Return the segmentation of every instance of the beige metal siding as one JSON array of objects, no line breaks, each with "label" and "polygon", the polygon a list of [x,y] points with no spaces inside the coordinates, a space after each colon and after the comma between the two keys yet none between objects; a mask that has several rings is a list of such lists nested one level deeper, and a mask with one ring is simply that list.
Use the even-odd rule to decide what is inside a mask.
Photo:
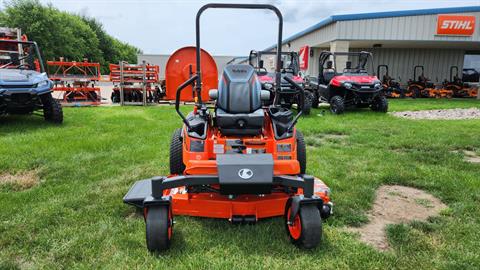
[{"label": "beige metal siding", "polygon": [[165,77],[165,70],[166,64],[170,55],[166,55],[146,54],[138,54],[137,57],[137,62],[141,64],[144,59],[147,63],[154,65],[158,65],[160,70],[159,74],[159,78],[162,79],[166,78]]},{"label": "beige metal siding", "polygon": [[[297,51],[303,46],[307,45],[312,47],[317,46],[321,44],[327,43],[334,39],[335,39],[337,30],[336,29],[336,23],[333,23],[326,26],[306,35],[300,37],[290,42],[291,47],[290,48],[291,51]],[[282,50],[288,50],[287,45],[283,45]]]},{"label": "beige metal siding", "polygon": [[399,76],[401,79],[401,83],[406,84],[409,79],[413,79],[413,70],[414,66],[419,65],[425,66],[425,76],[429,78],[436,83],[440,83],[445,79],[449,78],[450,66],[454,65],[459,67],[460,76],[462,71],[465,51],[463,50],[441,49],[403,49],[381,48],[377,48],[375,49],[351,49],[351,51],[369,51],[373,53],[375,73],[378,65],[385,64],[389,66],[389,71],[390,75],[398,80]]},{"label": "beige metal siding", "polygon": [[[332,39],[349,40],[402,40],[407,41],[411,40],[418,41],[463,41],[480,42],[480,31],[478,27],[478,22],[480,22],[480,11],[473,13],[461,13],[457,15],[471,15],[476,16],[477,25],[473,36],[444,36],[436,35],[437,21],[437,15],[427,15],[370,19],[360,20],[342,21],[337,22],[337,35]],[[304,38],[308,41],[308,36]]]}]

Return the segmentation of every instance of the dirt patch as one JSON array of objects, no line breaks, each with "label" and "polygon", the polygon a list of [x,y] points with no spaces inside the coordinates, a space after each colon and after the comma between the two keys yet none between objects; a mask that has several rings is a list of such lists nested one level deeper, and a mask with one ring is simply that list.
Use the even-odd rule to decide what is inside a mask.
[{"label": "dirt patch", "polygon": [[472,163],[475,163],[480,164],[480,156],[477,155],[476,152],[472,151],[463,150],[465,161]]},{"label": "dirt patch", "polygon": [[473,119],[480,119],[480,109],[476,108],[470,108],[468,109],[453,109],[431,110],[413,111],[391,112],[390,114],[398,117],[412,119],[419,119],[442,120],[450,120]]},{"label": "dirt patch", "polygon": [[29,171],[20,172],[15,174],[5,173],[0,173],[0,188],[6,188],[12,190],[18,191],[27,189],[31,188],[39,183],[40,181],[37,170],[33,170]]},{"label": "dirt patch", "polygon": [[480,164],[480,156],[478,156],[476,152],[468,150],[461,150],[459,151],[455,150],[450,152],[457,154],[458,153],[462,153],[465,161],[471,163]]},{"label": "dirt patch", "polygon": [[435,197],[421,190],[409,187],[393,185],[394,186],[382,186],[377,190],[376,197],[372,210],[368,213],[369,223],[362,227],[358,228],[349,228],[349,231],[360,233],[360,240],[380,250],[386,250],[389,248],[385,230],[387,225],[393,224],[406,223],[413,221],[413,220],[424,221],[429,217],[437,215],[441,210],[448,207]]}]

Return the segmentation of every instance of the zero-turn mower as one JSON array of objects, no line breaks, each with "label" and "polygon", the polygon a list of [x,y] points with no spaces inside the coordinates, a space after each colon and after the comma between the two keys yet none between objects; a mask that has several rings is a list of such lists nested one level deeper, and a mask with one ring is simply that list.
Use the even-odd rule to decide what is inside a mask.
[{"label": "zero-turn mower", "polygon": [[[400,83],[398,82],[393,78],[389,75],[389,66],[387,65],[379,65],[377,68],[377,74],[378,78],[382,78],[382,83],[383,88],[385,96],[388,98],[403,98],[405,97],[404,90],[400,87]],[[383,78],[381,75],[382,68],[383,68],[385,72],[383,76]]]},{"label": "zero-turn mower", "polygon": [[[218,89],[206,89],[202,82],[202,73],[200,48],[200,17],[205,10],[213,8],[246,9],[267,9],[273,11],[279,19],[275,74],[276,90],[281,87],[281,68],[282,14],[275,6],[260,4],[207,4],[198,11],[196,19],[196,70],[191,77],[177,88],[175,109],[183,122],[183,127],[174,131],[170,147],[170,175],[150,178],[136,182],[124,198],[124,202],[143,209],[146,226],[146,239],[148,251],[160,251],[168,249],[172,240],[175,215],[182,215],[227,219],[233,223],[254,223],[260,219],[279,216],[283,216],[287,233],[292,243],[301,248],[314,248],[320,243],[322,236],[322,219],[329,217],[332,211],[329,189],[322,181],[306,174],[306,148],[302,133],[294,127],[302,113],[302,109],[295,115],[289,110],[276,103],[262,107],[262,101],[270,100],[270,92],[262,90],[260,82],[254,68],[249,65],[228,65],[224,68]],[[185,117],[179,109],[181,92],[193,83],[196,96],[194,110]],[[208,91],[211,99],[215,100],[214,110],[210,111],[202,100],[202,91]],[[304,89],[286,75],[285,80],[302,93]],[[299,106],[304,107],[302,98]],[[277,96],[279,91],[273,91]]]},{"label": "zero-turn mower", "polygon": [[[273,97],[279,98],[279,102],[282,106],[290,109],[294,103],[298,105],[300,92],[284,79],[281,80],[281,86],[279,95],[276,95],[272,92],[276,89],[274,88],[275,80],[275,72],[270,72],[269,69],[265,67],[265,62],[270,56],[272,61],[277,52],[271,51],[259,51],[251,50],[249,56],[248,61],[250,65],[254,67],[263,89],[271,92],[271,99],[269,103],[270,104],[274,103]],[[281,70],[282,76],[287,76],[301,86],[304,87],[305,85],[303,78],[300,76],[299,57],[297,52],[281,52]],[[313,93],[304,89],[304,104],[303,115],[309,115],[311,110],[312,104],[316,102],[316,107],[318,107],[318,97],[315,101],[315,97]]]},{"label": "zero-turn mower", "polygon": [[[430,81],[430,79],[424,76],[424,66],[418,65],[414,67],[414,78],[409,80],[408,83],[407,91],[406,96],[407,96],[415,98],[426,97],[430,97],[435,96],[435,88],[434,84]],[[417,78],[417,70],[421,71],[419,76]]]},{"label": "zero-turn mower", "polygon": [[462,79],[459,75],[459,70],[457,66],[451,66],[450,69],[450,80],[445,80],[443,84],[443,90],[447,90],[452,92],[453,97],[463,98],[468,97],[476,97],[477,95],[477,90],[475,87],[471,87],[468,83],[464,83]]},{"label": "zero-turn mower", "polygon": [[368,52],[333,52],[325,51],[320,54],[319,61],[319,74],[317,80],[312,78],[310,81],[310,87],[316,89],[316,94],[320,100],[329,103],[331,112],[335,114],[342,114],[347,107],[356,107],[361,108],[370,107],[373,111],[384,112],[388,112],[388,102],[384,94],[382,85],[380,81],[373,73],[372,58],[372,54]]}]

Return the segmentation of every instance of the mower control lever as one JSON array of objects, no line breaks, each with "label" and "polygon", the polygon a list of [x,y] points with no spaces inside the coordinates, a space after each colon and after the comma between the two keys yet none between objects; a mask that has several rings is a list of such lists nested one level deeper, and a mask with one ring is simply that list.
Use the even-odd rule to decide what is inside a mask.
[{"label": "mower control lever", "polygon": [[284,76],[283,79],[287,81],[289,83],[296,89],[299,91],[299,102],[298,106],[299,106],[297,115],[296,115],[294,119],[291,123],[287,129],[287,132],[291,132],[292,129],[302,114],[304,107],[304,101],[305,95],[303,87],[299,85],[294,81],[290,78],[286,76]]},{"label": "mower control lever", "polygon": [[191,77],[186,81],[180,85],[177,89],[176,93],[175,108],[178,115],[180,116],[187,127],[187,130],[190,131],[191,127],[188,121],[179,109],[180,103],[180,101],[181,91],[188,86],[195,82],[194,81],[198,79],[198,75],[195,75]]}]

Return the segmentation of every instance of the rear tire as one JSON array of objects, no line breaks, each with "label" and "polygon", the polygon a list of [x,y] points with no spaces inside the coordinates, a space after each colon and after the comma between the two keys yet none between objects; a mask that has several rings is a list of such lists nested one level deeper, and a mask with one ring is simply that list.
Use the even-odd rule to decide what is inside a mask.
[{"label": "rear tire", "polygon": [[63,112],[62,107],[59,102],[52,97],[51,94],[46,94],[41,97],[41,99],[43,107],[44,119],[47,121],[54,123],[59,124],[63,123]]},{"label": "rear tire", "polygon": [[146,239],[147,249],[151,252],[159,252],[167,250],[170,246],[171,240],[173,233],[173,217],[172,212],[169,206],[163,205],[158,206],[152,206],[148,208],[145,220],[146,224]]},{"label": "rear tire", "polygon": [[300,165],[300,174],[305,174],[306,172],[306,146],[303,135],[299,130],[296,130],[296,134],[297,152],[297,159]]},{"label": "rear tire", "polygon": [[185,170],[185,166],[183,162],[183,148],[182,129],[180,128],[175,130],[172,136],[170,147],[170,174],[174,174],[178,175],[183,174],[184,170]]},{"label": "rear tire", "polygon": [[285,209],[284,219],[286,230],[291,242],[296,246],[300,248],[307,249],[312,249],[316,247],[321,243],[323,232],[322,225],[322,221],[320,213],[316,205],[305,205],[301,206],[297,215],[295,216],[293,224],[288,224],[288,219],[290,212],[291,204],[291,200],[288,200]]},{"label": "rear tire", "polygon": [[388,101],[385,96],[377,96],[373,101],[371,105],[371,108],[373,111],[386,113],[388,110]]},{"label": "rear tire", "polygon": [[318,108],[319,106],[319,98],[317,94],[315,93],[313,93],[312,107],[314,108]]},{"label": "rear tire", "polygon": [[338,96],[335,96],[331,98],[330,103],[330,111],[335,114],[340,114],[344,113],[345,109],[345,105],[344,100],[342,97]]},{"label": "rear tire", "polygon": [[302,110],[303,115],[310,115],[313,99],[314,98],[312,93],[308,91],[305,91],[304,100],[304,105],[303,112]]},{"label": "rear tire", "polygon": [[421,92],[420,88],[419,88],[415,86],[414,86],[410,88],[410,90],[412,94],[412,98],[420,98],[421,96]]}]

